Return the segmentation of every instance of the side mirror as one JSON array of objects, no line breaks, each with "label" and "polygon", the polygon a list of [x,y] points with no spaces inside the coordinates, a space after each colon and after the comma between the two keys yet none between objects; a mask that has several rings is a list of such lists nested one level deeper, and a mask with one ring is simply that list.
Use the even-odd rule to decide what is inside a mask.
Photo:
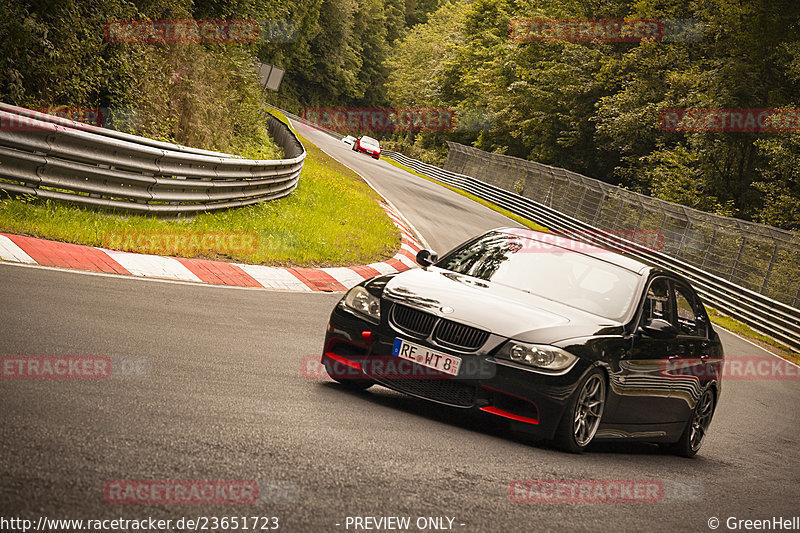
[{"label": "side mirror", "polygon": [[416,258],[416,262],[424,268],[429,266],[438,261],[438,256],[435,252],[425,249],[418,251]]},{"label": "side mirror", "polygon": [[640,332],[647,336],[658,339],[668,339],[675,338],[678,332],[674,326],[666,320],[660,319],[651,319],[644,325],[639,328]]}]

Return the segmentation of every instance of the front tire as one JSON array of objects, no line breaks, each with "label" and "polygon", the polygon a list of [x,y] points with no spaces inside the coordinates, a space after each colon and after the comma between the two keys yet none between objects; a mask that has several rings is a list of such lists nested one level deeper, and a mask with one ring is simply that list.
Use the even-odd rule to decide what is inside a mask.
[{"label": "front tire", "polygon": [[561,449],[573,453],[580,453],[590,444],[596,433],[603,415],[606,398],[606,385],[605,374],[600,370],[595,368],[586,375],[580,382],[568,405],[556,431],[555,442]]},{"label": "front tire", "polygon": [[701,447],[706,433],[712,419],[716,402],[714,393],[712,389],[708,388],[704,392],[694,409],[691,417],[679,441],[672,445],[672,451],[677,455],[689,458],[694,457]]}]

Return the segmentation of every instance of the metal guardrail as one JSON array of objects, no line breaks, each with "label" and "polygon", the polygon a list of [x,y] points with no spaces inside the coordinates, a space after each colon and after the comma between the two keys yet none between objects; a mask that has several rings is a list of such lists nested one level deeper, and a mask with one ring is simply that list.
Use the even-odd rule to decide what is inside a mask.
[{"label": "metal guardrail", "polygon": [[[389,150],[384,150],[383,155],[424,175],[477,196],[545,227],[557,234],[596,245],[599,236],[608,245],[652,265],[678,272],[690,280],[708,304],[741,321],[755,329],[784,343],[796,350],[800,350],[800,309],[783,303],[708,272],[703,269],[664,253],[645,247],[603,230],[527,197],[469,176],[440,168]],[[291,119],[310,125],[340,139],[344,136],[284,111]]]},{"label": "metal guardrail", "polygon": [[490,153],[456,143],[449,143],[447,160],[443,168],[455,173],[467,175],[541,203],[559,212],[608,231],[617,231],[657,233],[661,240],[660,251],[673,258],[701,269],[706,272],[793,307],[800,307],[800,233],[702,211],[642,194],[564,169],[501,154]]},{"label": "metal guardrail", "polygon": [[90,206],[143,213],[168,214],[188,213],[245,206],[286,196],[296,187],[306,153],[301,143],[287,125],[271,115],[266,118],[269,132],[284,151],[284,160],[250,160],[222,153],[176,145],[77,122],[23,108],[0,103],[0,190],[13,194],[29,194],[37,197],[67,201]]},{"label": "metal guardrail", "polygon": [[544,226],[555,233],[586,242],[596,243],[598,235],[614,247],[650,264],[678,272],[687,278],[710,305],[758,330],[783,342],[796,350],[800,350],[800,309],[782,303],[740,286],[722,278],[709,274],[701,269],[662,253],[644,247],[569,216],[528,198],[465,175],[452,172],[407,157],[399,153],[386,151],[385,155],[418,172],[454,187],[461,189]]}]

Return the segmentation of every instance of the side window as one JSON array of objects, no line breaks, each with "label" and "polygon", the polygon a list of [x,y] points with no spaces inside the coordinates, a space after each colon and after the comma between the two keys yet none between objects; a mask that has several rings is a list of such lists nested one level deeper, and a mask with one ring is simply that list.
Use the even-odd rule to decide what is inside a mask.
[{"label": "side window", "polygon": [[667,278],[657,278],[652,281],[647,293],[645,300],[641,323],[644,324],[653,319],[661,319],[673,323],[672,302]]},{"label": "side window", "polygon": [[698,336],[705,337],[707,333],[705,325],[698,317],[703,317],[704,313],[699,302],[689,288],[676,282],[675,286],[676,306],[679,334],[683,335]]}]

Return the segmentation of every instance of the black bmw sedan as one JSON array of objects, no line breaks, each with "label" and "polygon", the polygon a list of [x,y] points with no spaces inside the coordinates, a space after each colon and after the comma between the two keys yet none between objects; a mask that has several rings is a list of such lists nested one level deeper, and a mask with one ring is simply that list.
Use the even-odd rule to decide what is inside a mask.
[{"label": "black bmw sedan", "polygon": [[580,452],[593,441],[604,439],[633,439],[661,443],[681,455],[692,457],[700,449],[721,393],[722,345],[696,292],[685,279],[675,273],[651,267],[628,256],[545,233],[516,229],[496,229],[466,242],[441,258],[424,249],[416,258],[423,268],[372,278],[352,288],[332,310],[321,360],[331,378],[350,388],[365,389],[375,383],[409,395],[456,408],[472,409],[509,420],[513,427],[554,441],[566,451]]}]

